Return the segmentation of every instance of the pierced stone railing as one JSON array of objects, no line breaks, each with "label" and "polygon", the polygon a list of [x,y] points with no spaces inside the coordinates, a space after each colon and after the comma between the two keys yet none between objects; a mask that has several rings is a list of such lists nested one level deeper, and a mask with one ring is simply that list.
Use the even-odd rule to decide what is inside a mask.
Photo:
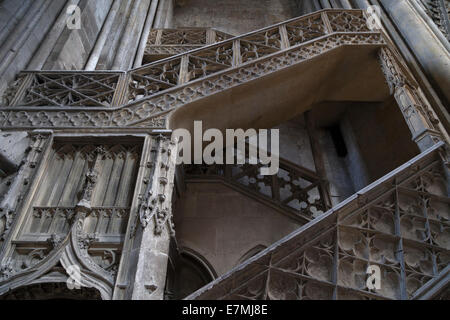
[{"label": "pierced stone railing", "polygon": [[157,60],[203,47],[203,46],[223,41],[231,38],[234,36],[211,28],[179,28],[177,29],[152,29],[149,35],[144,55],[144,62],[149,63]]},{"label": "pierced stone railing", "polygon": [[10,105],[31,106],[50,106],[73,107],[90,107],[95,106],[110,107],[115,105],[119,102],[116,96],[121,93],[118,87],[120,77],[126,73],[122,72],[110,72],[106,71],[102,72],[66,71],[26,71],[19,74],[18,82],[22,82],[22,90],[14,95],[6,98],[5,103]]},{"label": "pierced stone railing", "polygon": [[[291,300],[314,299],[418,299],[439,297],[441,290],[449,290],[450,256],[450,184],[447,164],[443,161],[445,144],[441,142],[362,190],[322,215],[191,295],[185,299],[287,299]],[[367,274],[369,265],[380,270],[380,288],[370,287]]]},{"label": "pierced stone railing", "polygon": [[292,66],[342,46],[355,45],[372,45],[378,47],[385,46],[386,43],[381,32],[370,32],[363,11],[359,10],[333,10],[329,9],[286,21],[278,24],[168,58],[125,72],[50,72],[44,71],[38,72],[26,71],[21,73],[18,79],[7,91],[3,103],[6,107],[0,109],[0,128],[70,128],[165,127],[167,114],[178,107]]},{"label": "pierced stone railing", "polygon": [[185,182],[205,182],[218,181],[223,182],[268,205],[298,220],[302,223],[306,223],[326,212],[329,208],[329,197],[326,186],[327,182],[322,180],[313,171],[300,167],[285,160],[280,159],[279,170],[277,174],[268,176],[263,176],[259,174],[260,165],[252,165],[248,163],[241,165],[191,165],[185,166]]}]

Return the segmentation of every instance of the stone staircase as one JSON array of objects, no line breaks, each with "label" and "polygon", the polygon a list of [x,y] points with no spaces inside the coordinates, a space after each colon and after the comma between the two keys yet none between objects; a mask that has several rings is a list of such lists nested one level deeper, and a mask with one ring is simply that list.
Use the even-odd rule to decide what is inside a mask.
[{"label": "stone staircase", "polygon": [[[267,299],[284,300],[337,299],[341,300],[354,299],[370,300],[376,299],[448,299],[450,275],[450,207],[448,169],[443,161],[445,144],[439,143],[360,191],[322,215],[297,230],[186,298],[191,299],[223,299],[240,300]],[[366,281],[368,266],[378,267],[380,271],[380,288],[369,289]]]},{"label": "stone staircase", "polygon": [[[395,52],[389,54],[381,67],[377,58],[379,51],[388,44],[383,33],[370,31],[362,10],[323,10],[236,37],[229,37],[145,65],[128,71],[23,71],[7,91],[0,108],[0,130],[19,130],[36,129],[135,132],[189,127],[193,119],[207,121],[205,128],[272,127],[304,111],[322,100],[339,101],[383,101],[406,82],[414,91],[417,87],[402,64],[393,65]],[[438,298],[448,288],[450,252],[449,235],[449,175],[444,153],[445,144],[440,142],[399,168],[365,188],[331,210],[323,181],[314,174],[281,160],[279,176],[262,177],[257,174],[257,166],[221,166],[187,168],[188,180],[219,179],[240,190],[263,201],[306,224],[293,233],[188,297],[187,299],[420,299]],[[368,290],[366,282],[368,266],[378,266],[381,271],[381,289]],[[382,70],[386,73],[390,88],[366,91],[374,83],[386,82]],[[341,84],[352,83],[352,88],[326,86],[327,81],[336,84],[336,77],[342,76]],[[422,95],[407,96],[424,104]],[[358,66],[356,71],[346,75],[349,65]],[[422,125],[407,119],[409,127]],[[232,116],[238,110],[239,117]]]},{"label": "stone staircase", "polygon": [[[194,110],[200,107],[198,103],[212,103],[206,98],[215,97],[220,98],[219,93],[231,94],[240,90],[249,91],[248,84],[258,93],[263,89],[256,84],[266,88],[276,87],[257,80],[270,80],[272,76],[284,77],[286,81],[299,78],[299,72],[305,76],[290,86],[298,86],[298,81],[313,78],[310,73],[294,68],[299,65],[322,64],[330,58],[327,54],[346,48],[341,54],[355,61],[350,48],[357,48],[364,59],[386,43],[381,32],[373,32],[368,29],[362,10],[325,10],[290,20],[253,32],[228,39],[126,71],[23,71],[3,96],[3,106],[0,110],[0,129],[25,128],[79,129],[154,128],[179,127],[180,123],[170,118],[177,109]],[[336,72],[335,65],[327,62],[324,73],[316,74],[316,79],[302,85],[304,94],[317,89],[332,72]],[[273,100],[266,106],[261,101],[260,112],[266,114],[267,119],[273,118],[273,112],[281,113],[273,109]],[[389,94],[387,90],[382,92],[372,99],[379,101]],[[360,97],[352,97],[355,101],[369,94],[360,90],[352,90],[360,93]],[[245,113],[245,107],[228,104],[229,112],[238,107]],[[384,82],[381,71],[371,77]],[[286,109],[283,114],[287,117],[293,116],[293,109]],[[225,100],[216,107],[221,107],[229,101]],[[314,60],[322,55],[324,60]],[[226,125],[239,125],[239,123],[229,123]],[[294,100],[300,98],[292,94]],[[286,75],[287,70],[291,72],[290,76]],[[242,117],[248,124],[249,119]],[[302,112],[296,107],[295,112]],[[266,122],[257,125],[265,126]]]},{"label": "stone staircase", "polygon": [[319,177],[315,172],[292,163],[284,159],[280,159],[279,171],[276,175],[268,176],[263,176],[259,174],[260,165],[250,165],[247,158],[246,164],[240,165],[189,165],[184,168],[185,176],[184,181],[187,183],[220,182],[252,198],[269,206],[295,220],[302,224],[306,223],[322,214],[331,208],[327,182]]}]

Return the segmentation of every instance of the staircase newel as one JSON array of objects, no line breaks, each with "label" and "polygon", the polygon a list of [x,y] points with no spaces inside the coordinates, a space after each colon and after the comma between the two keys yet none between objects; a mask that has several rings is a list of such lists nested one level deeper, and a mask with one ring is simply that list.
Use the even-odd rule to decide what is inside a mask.
[{"label": "staircase newel", "polygon": [[188,82],[189,80],[189,69],[188,71],[189,63],[189,56],[186,54],[181,57],[181,64],[179,74],[178,84],[180,85]]},{"label": "staircase newel", "polygon": [[206,44],[212,44],[216,42],[216,34],[215,30],[211,29],[207,29],[206,32]]},{"label": "staircase newel", "polygon": [[9,102],[9,106],[17,106],[21,102],[26,91],[32,82],[35,75],[32,73],[27,73],[22,79],[18,79],[16,85],[17,83],[17,88],[14,88],[15,92],[11,93],[11,101]]},{"label": "staircase newel", "polygon": [[120,106],[127,103],[128,102],[127,98],[128,88],[130,80],[130,74],[124,73],[122,73],[119,77],[112,102],[111,101],[111,106],[116,107],[116,106]]},{"label": "staircase newel", "polygon": [[237,66],[241,64],[242,62],[242,60],[240,48],[240,40],[234,40],[233,43],[233,66]]},{"label": "staircase newel", "polygon": [[280,38],[281,40],[281,49],[285,49],[290,47],[290,44],[286,27],[284,24],[279,27]]},{"label": "staircase newel", "polygon": [[322,20],[324,24],[324,28],[326,33],[329,34],[333,33],[333,30],[330,22],[328,17],[328,13],[326,12],[322,12],[321,15]]}]

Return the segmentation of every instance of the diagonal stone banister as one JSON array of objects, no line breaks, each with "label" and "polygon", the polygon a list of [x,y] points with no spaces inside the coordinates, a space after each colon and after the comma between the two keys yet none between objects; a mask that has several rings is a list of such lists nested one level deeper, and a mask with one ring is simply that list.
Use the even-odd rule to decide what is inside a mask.
[{"label": "diagonal stone banister", "polygon": [[302,225],[321,215],[331,207],[330,202],[330,198],[328,192],[327,181],[320,178],[317,173],[306,168],[302,167],[280,157],[279,168],[277,174],[270,176],[261,176],[258,171],[262,165],[251,165],[246,158],[246,164],[230,165],[219,164],[207,165],[184,165],[185,175],[184,182],[191,183],[220,182],[260,202],[273,208],[283,214],[293,219]]},{"label": "diagonal stone banister", "polygon": [[[450,185],[448,168],[445,164],[445,143],[440,142],[360,191],[328,211],[189,296],[185,299],[215,300],[219,299],[236,300],[273,299],[277,300],[332,299],[430,299],[449,288],[450,234]],[[369,288],[367,267],[379,268],[380,288]]]},{"label": "diagonal stone banister", "polygon": [[54,129],[81,128],[169,128],[167,117],[176,109],[202,99],[288,68],[341,47],[350,46],[371,46],[378,48],[386,45],[383,34],[379,32],[371,32],[367,25],[363,10],[323,10],[318,12],[290,20],[249,33],[177,55],[127,71],[23,71],[4,95],[4,107],[0,108],[0,128],[50,128]]}]

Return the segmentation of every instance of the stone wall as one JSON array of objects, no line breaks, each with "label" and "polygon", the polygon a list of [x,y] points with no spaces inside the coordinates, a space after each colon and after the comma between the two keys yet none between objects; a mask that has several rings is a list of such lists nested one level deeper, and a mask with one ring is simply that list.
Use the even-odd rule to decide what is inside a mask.
[{"label": "stone wall", "polygon": [[220,183],[188,183],[186,193],[177,202],[174,214],[174,220],[178,244],[182,248],[187,248],[193,250],[204,257],[214,269],[218,275],[222,275],[238,264],[245,255],[254,247],[268,246],[294,230],[299,226],[297,222],[285,216],[281,213]]},{"label": "stone wall", "polygon": [[290,0],[249,0],[245,1],[237,0],[227,0],[223,1],[217,0],[188,0],[184,1],[179,1],[174,10],[173,27],[213,27],[225,32],[236,35],[251,31],[301,15],[299,10],[298,1]]},{"label": "stone wall", "polygon": [[[18,0],[6,0],[0,3],[0,58],[0,96],[21,70],[107,70],[115,69],[124,70],[141,65],[142,59],[142,52],[138,55],[138,47],[142,47],[141,43],[146,42],[150,28],[169,27],[173,9],[173,0]],[[70,5],[77,5],[80,10],[80,29],[69,29],[66,24],[71,15],[67,13]]]},{"label": "stone wall", "polygon": [[309,134],[306,127],[304,116],[302,115],[284,123],[275,128],[279,130],[280,138],[280,157],[293,163],[306,168],[315,172],[315,165],[311,147]]},{"label": "stone wall", "polygon": [[81,0],[79,4],[81,12],[81,28],[78,30],[72,30],[65,28],[55,45],[43,68],[46,70],[82,70],[96,41],[98,35],[110,8],[113,0],[101,0],[93,1]]}]

